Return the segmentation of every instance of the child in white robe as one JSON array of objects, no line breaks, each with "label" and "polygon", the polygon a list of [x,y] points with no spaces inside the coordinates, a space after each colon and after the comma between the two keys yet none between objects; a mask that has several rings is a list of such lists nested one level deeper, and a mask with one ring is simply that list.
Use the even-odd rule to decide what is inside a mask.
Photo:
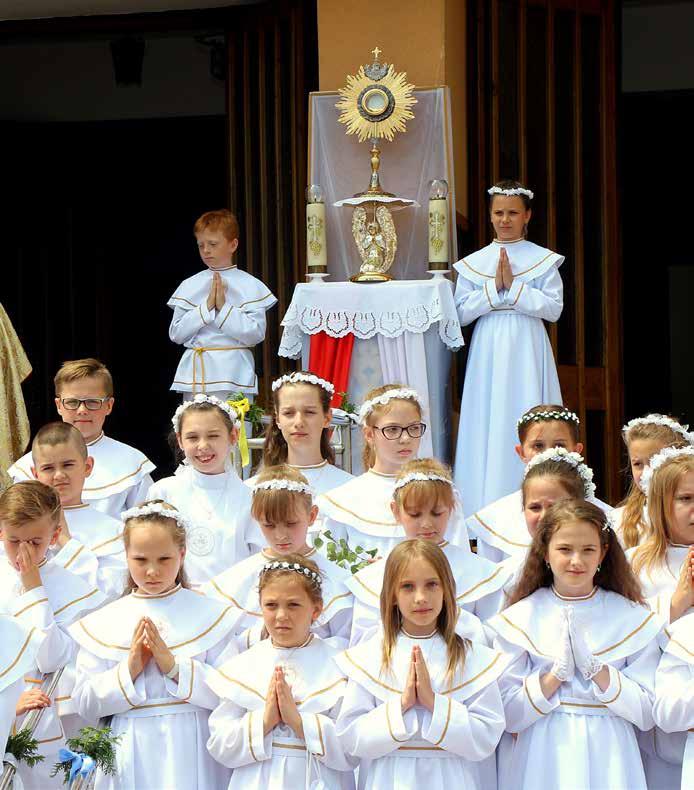
[{"label": "child in white robe", "polygon": [[346,751],[362,760],[359,773],[359,788],[444,787],[481,790],[496,786],[491,758],[505,726],[497,679],[504,666],[502,655],[481,644],[466,641],[454,631],[457,614],[455,581],[444,553],[434,542],[417,539],[400,542],[387,557],[380,605],[383,631],[338,656],[338,663],[349,679],[337,728]]},{"label": "child in white robe", "polygon": [[116,771],[111,777],[98,770],[95,783],[98,790],[164,790],[220,788],[228,782],[228,772],[210,758],[205,748],[209,711],[215,708],[219,700],[207,682],[213,666],[222,656],[237,618],[234,608],[206,598],[188,589],[184,569],[188,522],[177,510],[165,503],[149,503],[124,513],[124,537],[129,574],[125,596],[74,624],[69,631],[80,647],[74,697],[81,716],[92,722],[111,716],[110,728],[121,739],[116,749]]},{"label": "child in white robe", "polygon": [[237,413],[231,406],[213,396],[196,395],[194,399],[179,406],[172,420],[178,444],[185,456],[185,462],[175,475],[158,481],[151,487],[150,498],[163,500],[173,505],[188,518],[192,526],[187,542],[186,570],[191,586],[197,588],[262,547],[262,537],[251,516],[251,493],[239,477],[229,460],[232,448],[237,440]]},{"label": "child in white robe", "polygon": [[[98,359],[86,358],[65,362],[54,378],[56,408],[63,421],[75,426],[83,436],[90,455],[94,460],[94,467],[82,495],[95,509],[119,519],[123,510],[144,500],[152,483],[150,473],[156,467],[141,451],[105,435],[103,431],[104,422],[114,407],[113,379],[108,369]],[[33,479],[31,453],[27,453],[6,471],[15,482]]]},{"label": "child in white robe", "polygon": [[252,398],[258,391],[254,362],[253,347],[264,340],[266,329],[266,311],[276,304],[277,299],[262,282],[247,272],[237,268],[232,260],[239,244],[239,226],[236,217],[228,210],[208,211],[196,220],[194,231],[200,256],[207,268],[181,282],[167,304],[174,312],[169,331],[170,340],[185,347],[170,389],[183,393],[184,401],[197,393],[213,394],[226,401],[232,394],[240,392]]},{"label": "child in white robe", "polygon": [[[312,373],[303,371],[284,375],[275,380],[272,385],[273,408],[266,431],[263,452],[262,468],[286,463],[302,473],[316,494],[322,494],[351,480],[353,476],[335,465],[335,454],[330,441],[331,401],[334,394],[334,385]],[[251,487],[257,478],[253,477],[245,482]]]},{"label": "child in white robe", "polygon": [[[450,469],[434,459],[416,459],[405,464],[396,478],[391,508],[394,517],[404,530],[405,539],[421,538],[437,544],[447,557],[456,585],[456,605],[483,620],[497,612],[503,600],[502,586],[506,578],[504,569],[485,559],[450,543],[446,538],[449,521],[457,505]],[[347,585],[354,593],[355,602],[350,645],[354,645],[373,635],[380,625],[380,599],[386,564],[383,558],[363,568],[347,579]],[[467,618],[459,618],[455,628],[464,637],[481,639],[478,633],[469,633]]]},{"label": "child in white robe", "polygon": [[454,264],[458,276],[454,298],[462,326],[476,322],[466,366],[455,462],[455,478],[469,512],[475,512],[515,489],[521,470],[519,460],[511,453],[517,416],[535,403],[562,403],[562,398],[554,357],[543,321],[557,322],[563,307],[563,286],[558,269],[565,257],[526,240],[533,193],[515,181],[501,181],[490,189],[489,211],[495,237],[491,244]]},{"label": "child in white robe", "polygon": [[98,510],[82,500],[83,488],[93,468],[93,459],[89,456],[83,437],[74,426],[63,422],[54,422],[44,426],[37,433],[32,443],[32,473],[36,479],[55,488],[59,495],[62,509],[61,529],[56,546],[58,550],[54,557],[56,562],[85,578],[92,586],[97,586],[110,600],[121,596],[125,578],[126,566],[122,540],[122,522]]},{"label": "child in white robe", "polygon": [[313,626],[314,633],[338,647],[346,647],[349,641],[352,619],[353,597],[345,583],[350,573],[329,560],[307,544],[307,534],[317,515],[317,508],[313,503],[313,493],[306,480],[298,470],[288,465],[281,465],[274,467],[265,467],[257,477],[253,490],[252,515],[259,525],[267,545],[263,549],[229,568],[201,588],[202,593],[235,606],[239,611],[238,631],[249,630],[241,642],[247,647],[258,641],[262,627],[262,615],[257,587],[260,570],[269,560],[282,559],[289,554],[298,554],[315,562],[321,572],[323,604]]},{"label": "child in white robe", "polygon": [[[37,708],[45,708],[42,718],[34,734],[44,759],[32,768],[20,763],[18,772],[26,790],[62,787],[60,779],[49,777],[59,749],[65,745],[65,736],[59,715],[63,701],[68,702],[71,686],[67,668],[74,662],[75,646],[65,629],[79,616],[103,604],[105,600],[100,591],[47,557],[48,550],[58,539],[61,507],[58,493],[37,480],[15,483],[0,496],[0,534],[4,547],[3,570],[0,574],[0,613],[12,616],[22,625],[43,634],[44,642],[30,669],[24,676],[24,688],[16,707],[16,728],[21,729],[26,714]],[[41,690],[42,675],[56,672],[63,669],[64,673],[54,700],[50,700]]]},{"label": "child in white robe", "polygon": [[[690,612],[694,604],[694,578],[692,572],[692,560],[694,556],[694,529],[692,525],[692,503],[694,499],[694,448],[687,446],[681,448],[667,447],[650,457],[649,464],[641,474],[640,484],[647,496],[647,509],[650,528],[647,539],[626,553],[639,580],[645,597],[653,610],[671,624]],[[685,737],[678,733],[669,735],[657,729],[640,739],[649,786],[665,789],[679,788]]]},{"label": "child in white robe", "polygon": [[[468,532],[477,538],[477,550],[479,554],[495,562],[499,562],[510,556],[524,556],[530,545],[523,514],[521,489],[507,495],[476,512],[466,520]],[[522,415],[517,422],[518,444],[513,448],[524,466],[535,455],[554,447],[581,454],[583,450],[579,432],[580,422],[577,415],[564,407],[556,404],[538,404]],[[592,501],[607,512],[611,510],[610,506],[591,496]],[[518,479],[522,479],[522,467]]]},{"label": "child in white robe", "polygon": [[539,525],[509,607],[486,623],[498,633],[495,645],[513,660],[500,681],[508,732],[517,733],[509,771],[514,789],[534,790],[571,788],[585,790],[645,790],[646,782],[635,732],[651,730],[655,672],[659,657],[658,637],[664,622],[644,605],[640,589],[603,510],[583,500],[563,500],[550,507]]},{"label": "child in white robe", "polygon": [[640,418],[633,419],[622,428],[622,435],[628,454],[632,478],[629,490],[624,500],[613,511],[612,516],[617,534],[625,550],[635,547],[644,541],[648,532],[648,523],[646,498],[639,484],[644,468],[648,465],[650,458],[665,447],[694,442],[694,435],[690,434],[686,425],[681,425],[676,419],[666,415],[652,413]]},{"label": "child in white robe", "polygon": [[5,754],[7,741],[16,717],[16,707],[24,687],[24,676],[34,668],[37,662],[40,649],[45,637],[42,631],[35,627],[27,627],[11,616],[0,614],[0,754]]},{"label": "child in white robe", "polygon": [[[404,538],[404,530],[394,519],[390,506],[396,476],[405,463],[417,456],[421,437],[427,428],[422,420],[423,405],[417,391],[394,384],[390,384],[370,390],[359,414],[365,441],[363,455],[364,473],[342,485],[319,496],[317,500],[321,521],[320,528],[331,533],[335,540],[345,539],[353,550],[360,546],[366,550],[377,549],[379,556],[385,556],[392,547]],[[449,530],[448,540],[460,546],[469,548],[461,506],[456,512],[456,517]]]},{"label": "child in white robe", "polygon": [[653,713],[657,726],[666,733],[670,733],[673,745],[677,744],[679,757],[683,757],[681,783],[678,787],[672,780],[666,787],[672,787],[676,790],[686,790],[694,786],[694,613],[690,612],[679,619],[669,628],[669,638],[656,673],[656,692]]},{"label": "child in white robe", "polygon": [[258,586],[263,623],[263,639],[219,668],[215,689],[223,701],[210,717],[209,752],[221,763],[233,769],[229,789],[262,790],[269,788],[321,787],[327,790],[348,790],[354,786],[353,772],[356,762],[345,755],[335,729],[335,722],[344,694],[346,679],[336,662],[337,650],[312,632],[312,626],[318,620],[323,602],[320,569],[302,554],[288,554],[282,559],[268,561],[260,568]]}]

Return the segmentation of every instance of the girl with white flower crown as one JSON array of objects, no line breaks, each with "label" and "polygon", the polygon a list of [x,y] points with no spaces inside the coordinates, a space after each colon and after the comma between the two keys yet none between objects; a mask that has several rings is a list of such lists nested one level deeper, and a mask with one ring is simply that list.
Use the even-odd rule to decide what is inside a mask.
[{"label": "girl with white flower crown", "polygon": [[380,598],[382,630],[338,656],[338,664],[350,679],[337,725],[345,750],[361,760],[360,787],[366,790],[386,788],[445,787],[481,790],[496,786],[495,777],[480,769],[482,760],[494,770],[489,761],[504,730],[503,709],[497,681],[504,667],[503,656],[483,644],[462,638],[455,630],[459,612],[456,602],[456,584],[444,552],[433,541],[417,539],[400,542],[388,555]]},{"label": "girl with white flower crown", "polygon": [[[267,426],[263,451],[263,467],[288,464],[302,473],[317,494],[321,494],[350,480],[352,475],[334,465],[335,454],[330,442],[331,401],[334,394],[334,384],[309,372],[301,371],[281,376],[272,383],[273,408],[270,422]],[[252,478],[245,483],[252,487],[256,478]]]},{"label": "girl with white flower crown", "polygon": [[346,679],[335,661],[338,650],[316,635],[314,625],[320,619],[325,597],[320,568],[303,553],[288,553],[276,560],[266,560],[256,571],[254,586],[260,609],[261,640],[219,667],[213,686],[223,701],[210,717],[210,736],[207,747],[216,760],[233,770],[228,790],[265,790],[269,788],[323,788],[331,790],[351,790],[354,786],[353,770],[357,762],[346,755],[336,733],[335,722],[344,694]]},{"label": "girl with white flower crown", "polygon": [[648,466],[650,458],[668,446],[683,446],[694,443],[694,437],[688,430],[688,426],[680,424],[674,417],[653,413],[641,418],[633,419],[623,427],[622,432],[628,455],[631,474],[631,484],[626,497],[613,512],[617,534],[625,549],[633,548],[643,542],[648,532],[648,521],[646,497],[639,484],[644,469]]},{"label": "girl with white flower crown", "polygon": [[246,649],[260,638],[262,627],[262,614],[257,592],[257,579],[261,568],[269,561],[281,559],[287,554],[299,554],[316,562],[323,577],[323,590],[324,604],[316,620],[314,629],[317,634],[339,646],[347,646],[351,629],[353,596],[344,584],[349,572],[329,561],[306,543],[308,532],[317,515],[317,508],[313,502],[313,493],[304,476],[296,469],[288,465],[265,467],[258,476],[252,490],[252,515],[258,524],[266,545],[262,549],[213,578],[202,589],[202,593],[234,605],[239,613],[237,632],[244,632],[238,641],[241,649]]},{"label": "girl with white flower crown", "polygon": [[174,505],[191,522],[186,568],[192,587],[198,587],[260,548],[263,540],[251,516],[251,493],[238,476],[230,460],[230,454],[238,436],[237,413],[231,406],[213,396],[196,395],[192,401],[187,401],[177,408],[172,421],[177,443],[185,457],[184,465],[173,476],[157,481],[150,490],[150,498],[159,498]]},{"label": "girl with white flower crown", "polygon": [[[362,458],[365,472],[346,483],[318,497],[317,502],[322,520],[321,527],[332,534],[334,538],[347,540],[351,548],[377,549],[380,556],[385,556],[392,547],[404,538],[404,531],[392,515],[391,502],[397,475],[405,464],[417,456],[421,439],[427,427],[423,420],[423,404],[416,390],[397,384],[387,384],[369,391],[359,413],[364,439]],[[461,507],[457,511],[447,539],[458,545],[469,547]]]},{"label": "girl with white flower crown", "polygon": [[[504,705],[507,731],[517,734],[508,775],[513,777],[513,787],[522,790],[577,788],[584,790],[646,790],[646,780],[635,732],[651,730],[655,672],[660,653],[657,641],[664,622],[644,605],[640,589],[607,517],[599,507],[582,500],[562,500],[552,505],[539,523],[521,575],[510,600],[510,606],[486,623],[496,632],[495,646],[503,651],[511,661],[499,682]],[[598,759],[595,755],[609,755],[609,759]]]},{"label": "girl with white flower crown", "polygon": [[[450,519],[459,506],[449,468],[435,459],[427,458],[413,460],[404,465],[397,476],[391,502],[391,510],[395,519],[403,528],[405,539],[423,539],[437,544],[443,551],[450,565],[456,584],[456,602],[458,606],[481,619],[491,616],[499,610],[503,597],[501,588],[506,577],[503,571],[493,563],[449,542],[447,535]],[[355,603],[350,644],[354,645],[371,635],[380,623],[379,603],[386,563],[383,559],[367,566],[346,580],[355,597]],[[456,629],[464,636],[484,641],[481,625],[475,618],[460,617]]]},{"label": "girl with white flower crown", "polygon": [[81,716],[91,722],[111,716],[110,728],[121,739],[116,750],[116,773],[111,777],[97,770],[96,785],[97,790],[151,790],[224,787],[230,773],[212,759],[206,750],[209,712],[219,703],[208,682],[214,664],[221,661],[238,615],[236,608],[205,598],[189,589],[184,568],[188,522],[175,508],[161,501],[151,501],[123,513],[124,527],[123,535],[129,572],[123,597],[73,624],[69,632],[80,648],[77,660],[77,678],[73,696]]},{"label": "girl with white flower crown", "polygon": [[[522,492],[520,488],[470,515],[466,521],[468,532],[477,538],[477,550],[480,555],[497,563],[514,556],[524,557],[529,545]],[[517,421],[517,443],[513,449],[525,468],[535,456],[554,448],[580,455],[584,452],[580,438],[580,420],[574,412],[559,404],[537,404],[522,414]],[[608,513],[612,511],[610,507],[595,497],[588,498]],[[524,478],[522,470],[518,482]]]},{"label": "girl with white flower crown", "polygon": [[[461,324],[465,326],[477,321],[473,335],[466,368],[455,462],[455,479],[469,512],[474,512],[516,489],[522,469],[513,452],[516,417],[535,403],[562,403],[554,357],[543,321],[557,322],[563,307],[563,286],[558,270],[565,257],[526,240],[527,228],[531,218],[532,192],[516,181],[503,180],[489,189],[489,211],[495,237],[492,243],[453,265],[459,275],[456,285],[455,300]],[[499,386],[505,380],[510,386]]]}]

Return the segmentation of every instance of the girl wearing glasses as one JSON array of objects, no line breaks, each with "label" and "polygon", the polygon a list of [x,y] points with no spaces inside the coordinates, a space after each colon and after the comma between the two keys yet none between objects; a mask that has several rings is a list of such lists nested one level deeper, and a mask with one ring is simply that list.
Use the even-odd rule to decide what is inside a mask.
[{"label": "girl wearing glasses", "polygon": [[[362,461],[367,472],[318,497],[317,502],[323,520],[321,526],[324,531],[329,531],[335,540],[346,539],[353,550],[359,547],[366,550],[377,549],[379,556],[385,556],[404,536],[404,531],[393,516],[390,506],[397,475],[405,464],[417,456],[420,441],[427,427],[422,421],[423,405],[417,391],[395,384],[390,384],[371,390],[359,413],[365,441]],[[462,520],[454,537],[456,541],[465,530]]]}]

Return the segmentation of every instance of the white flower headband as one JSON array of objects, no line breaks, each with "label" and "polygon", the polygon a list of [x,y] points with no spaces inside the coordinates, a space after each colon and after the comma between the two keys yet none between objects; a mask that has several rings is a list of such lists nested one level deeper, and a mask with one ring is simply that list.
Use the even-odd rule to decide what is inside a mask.
[{"label": "white flower headband", "polygon": [[525,195],[531,200],[534,198],[534,193],[530,190],[522,187],[506,189],[494,186],[487,190],[488,194],[491,195],[499,194],[508,196]]},{"label": "white flower headband", "polygon": [[415,481],[438,481],[446,483],[453,488],[453,483],[451,479],[435,473],[410,472],[404,476],[395,483],[393,493],[403,487]]},{"label": "white flower headband", "polygon": [[121,513],[121,519],[124,523],[128,520],[156,514],[166,518],[170,518],[176,521],[184,530],[189,531],[191,527],[191,522],[179,511],[159,502],[148,503],[138,507],[131,508]]},{"label": "white flower headband", "polygon": [[172,419],[173,428],[176,433],[179,433],[181,420],[185,410],[194,405],[204,403],[208,403],[219,408],[228,415],[235,427],[240,427],[240,422],[238,418],[238,413],[226,402],[219,399],[214,396],[210,396],[203,394],[197,394],[192,400],[184,402],[177,408]]},{"label": "white flower headband", "polygon": [[656,470],[662,466],[667,462],[677,457],[685,455],[694,456],[694,447],[689,446],[682,448],[666,447],[651,457],[648,464],[644,469],[639,482],[639,486],[645,495],[648,496],[653,476]]},{"label": "white flower headband", "polygon": [[567,409],[561,410],[554,410],[532,411],[522,416],[517,422],[517,428],[519,428],[524,424],[530,422],[547,421],[554,420],[571,421],[580,426],[580,419],[575,413]]},{"label": "white flower headband", "polygon": [[690,445],[694,445],[694,433],[689,432],[689,425],[680,423],[667,416],[653,413],[642,417],[633,419],[626,424],[622,429],[622,433],[625,438],[629,430],[640,425],[647,425],[651,424],[665,426],[669,428],[674,432],[682,436]]},{"label": "white flower headband", "polygon": [[272,386],[272,391],[274,392],[281,388],[284,384],[294,384],[302,382],[319,386],[328,392],[331,396],[334,395],[335,389],[334,385],[330,382],[313,374],[307,374],[299,372],[294,372],[282,376],[273,381]]},{"label": "white flower headband", "polygon": [[569,464],[576,469],[583,482],[585,495],[586,499],[594,497],[596,489],[593,479],[593,470],[585,464],[582,456],[578,453],[569,451],[562,447],[555,447],[544,451],[536,455],[526,464],[524,472],[524,479],[532,468],[546,461],[557,461]]},{"label": "white flower headband", "polygon": [[253,493],[262,490],[287,490],[298,493],[304,493],[313,497],[315,492],[308,484],[282,478],[277,479],[273,479],[254,484],[252,488]]},{"label": "white flower headband", "polygon": [[320,587],[321,583],[321,577],[317,573],[306,567],[298,563],[291,563],[284,561],[273,561],[265,564],[261,570],[261,575],[267,571],[276,570],[288,570],[296,572],[310,579]]},{"label": "white flower headband", "polygon": [[378,396],[368,400],[363,403],[359,411],[359,420],[360,424],[365,425],[368,416],[376,406],[388,404],[391,400],[396,399],[412,400],[416,402],[423,411],[424,404],[418,393],[414,390],[409,388],[400,388],[398,389],[392,389]]}]

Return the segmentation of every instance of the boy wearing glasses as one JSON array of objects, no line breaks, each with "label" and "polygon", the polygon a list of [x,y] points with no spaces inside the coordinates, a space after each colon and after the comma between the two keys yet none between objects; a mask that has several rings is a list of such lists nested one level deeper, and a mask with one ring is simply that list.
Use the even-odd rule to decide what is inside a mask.
[{"label": "boy wearing glasses", "polygon": [[[119,519],[122,511],[145,500],[147,492],[153,481],[149,473],[155,469],[154,464],[140,451],[105,435],[102,429],[106,418],[111,413],[114,402],[112,377],[105,365],[96,359],[88,358],[65,362],[55,376],[55,403],[62,420],[78,429],[85,441],[89,454],[94,460],[94,467],[82,495],[95,509]],[[14,482],[33,479],[31,471],[32,461],[31,453],[27,453],[6,471]]]}]

